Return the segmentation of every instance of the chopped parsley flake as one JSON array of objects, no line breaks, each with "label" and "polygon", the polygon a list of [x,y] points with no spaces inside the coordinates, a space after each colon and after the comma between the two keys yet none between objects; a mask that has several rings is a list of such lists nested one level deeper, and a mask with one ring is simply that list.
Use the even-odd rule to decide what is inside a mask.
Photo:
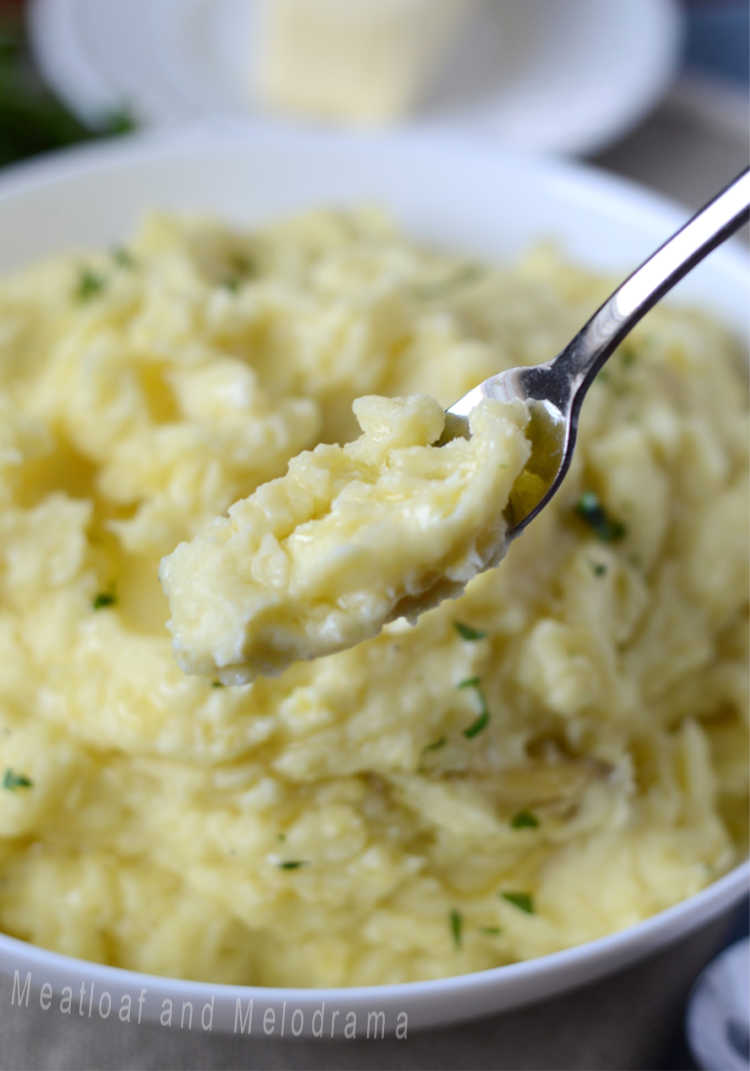
[{"label": "chopped parsley flake", "polygon": [[479,926],[479,932],[485,935],[490,936],[496,936],[502,933],[501,927],[497,926]]},{"label": "chopped parsley flake", "polygon": [[211,686],[213,688],[222,688],[225,686],[224,685],[221,681],[217,680],[213,680]]},{"label": "chopped parsley flake", "polygon": [[625,538],[626,528],[621,522],[608,516],[597,495],[593,492],[587,491],[582,494],[575,506],[575,511],[592,529],[599,539],[605,542],[615,542]]},{"label": "chopped parsley flake", "polygon": [[307,864],[305,860],[287,860],[279,863],[279,868],[283,870],[295,870]]},{"label": "chopped parsley flake", "polygon": [[118,108],[108,114],[104,119],[101,132],[108,134],[121,134],[130,132],[136,129],[137,125],[135,118],[127,108]]},{"label": "chopped parsley flake", "polygon": [[[486,728],[489,721],[489,712],[485,705],[476,720],[462,732],[465,737],[470,739],[476,736]],[[482,701],[484,705],[484,699],[482,696]]]},{"label": "chopped parsley flake", "polygon": [[459,621],[453,621],[454,627],[463,640],[470,641],[477,641],[486,638],[487,633]]},{"label": "chopped parsley flake", "polygon": [[6,768],[2,780],[2,788],[9,790],[15,790],[19,788],[31,788],[33,783],[26,775],[14,772],[11,768]]},{"label": "chopped parsley flake", "polygon": [[513,815],[510,825],[512,829],[537,828],[539,825],[539,819],[529,810],[522,810]]},{"label": "chopped parsley flake", "polygon": [[488,726],[490,716],[485,697],[480,685],[480,677],[473,677],[460,682],[458,688],[473,688],[476,690],[480,704],[480,711],[477,717],[473,723],[463,730],[463,735],[467,738],[471,739],[484,730]]},{"label": "chopped parsley flake", "polygon": [[90,269],[86,268],[81,271],[76,288],[75,293],[76,298],[80,301],[86,301],[97,294],[104,288],[105,282],[104,276]]},{"label": "chopped parsley flake", "polygon": [[530,893],[524,892],[509,891],[500,893],[501,897],[522,911],[529,914],[534,914],[534,909],[533,898]]},{"label": "chopped parsley flake", "polygon": [[606,563],[596,562],[591,562],[591,566],[594,576],[600,577],[606,574],[608,570]]},{"label": "chopped parsley flake", "polygon": [[118,266],[131,269],[135,267],[135,260],[133,256],[127,248],[123,246],[118,246],[113,249],[111,254],[113,259]]},{"label": "chopped parsley flake", "polygon": [[431,752],[436,751],[444,747],[447,741],[444,735],[433,742],[425,746],[423,749],[424,752]]},{"label": "chopped parsley flake", "polygon": [[109,592],[99,592],[92,601],[92,607],[95,611],[113,606],[116,602],[116,595],[111,591]]},{"label": "chopped parsley flake", "polygon": [[254,271],[254,266],[250,257],[242,253],[237,252],[232,254],[228,259],[228,271],[225,277],[221,281],[221,285],[232,292],[237,292],[242,281],[250,277]]},{"label": "chopped parsley flake", "polygon": [[463,921],[461,914],[456,909],[452,909],[450,913],[450,927],[456,949],[461,946]]}]

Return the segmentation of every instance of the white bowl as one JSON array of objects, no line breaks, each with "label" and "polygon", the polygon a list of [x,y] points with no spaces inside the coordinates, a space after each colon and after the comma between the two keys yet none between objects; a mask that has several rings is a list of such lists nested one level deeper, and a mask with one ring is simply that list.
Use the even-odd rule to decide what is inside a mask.
[{"label": "white bowl", "polygon": [[[593,266],[625,274],[684,219],[686,212],[634,186],[577,165],[512,156],[474,142],[410,135],[347,136],[228,122],[165,135],[133,137],[102,146],[76,150],[8,170],[0,180],[0,271],[70,246],[107,245],[122,237],[146,210],[156,208],[209,211],[237,221],[252,222],[311,205],[375,201],[390,207],[413,235],[502,259],[538,237],[555,236],[572,256]],[[11,976],[11,1001],[57,1007],[65,986],[71,987],[74,1013],[114,1018],[126,995],[132,999],[132,1021],[158,1020],[165,999],[174,1001],[176,1025],[183,1001],[193,1003],[193,1028],[250,1032],[267,1036],[342,1036],[355,1015],[358,1037],[374,1031],[443,1025],[509,1008],[566,990],[627,964],[692,931],[732,906],[749,887],[750,864],[744,863],[690,899],[617,934],[535,960],[438,981],[361,988],[320,990],[222,986],[145,975],[73,959],[0,935],[0,969]],[[720,249],[680,285],[679,295],[707,306],[745,332],[750,259],[741,247]]]}]

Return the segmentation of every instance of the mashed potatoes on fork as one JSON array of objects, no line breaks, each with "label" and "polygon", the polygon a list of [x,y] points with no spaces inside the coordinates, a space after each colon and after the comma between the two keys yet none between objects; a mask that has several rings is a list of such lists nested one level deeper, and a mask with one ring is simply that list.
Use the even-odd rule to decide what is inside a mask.
[{"label": "mashed potatoes on fork", "polygon": [[314,213],[248,234],[210,222],[153,218],[124,250],[64,256],[4,280],[0,291],[0,929],[47,948],[143,971],[219,982],[304,986],[386,983],[464,973],[543,954],[625,927],[703,888],[745,852],[747,804],[747,394],[736,343],[701,313],[666,304],[653,310],[599,376],[585,404],[577,453],[565,485],[499,565],[411,624],[400,618],[356,646],[236,687],[182,673],[172,650],[158,564],[182,541],[199,540],[231,505],[285,474],[290,458],[318,444],[349,444],[358,434],[351,407],[356,397],[431,395],[442,407],[502,367],[545,360],[568,340],[610,285],[541,247],[510,268],[490,268],[417,246],[377,213]]},{"label": "mashed potatoes on fork", "polygon": [[531,449],[523,431],[529,416],[525,406],[486,401],[471,415],[471,436],[438,445],[446,419],[437,401],[417,394],[402,400],[371,396],[357,399],[352,408],[364,433],[349,445],[322,444],[291,459],[287,475],[265,485],[163,560],[160,575],[171,606],[170,628],[181,665],[188,671],[215,674],[223,684],[247,683],[259,674],[275,674],[296,660],[314,658],[350,647],[378,633],[386,622],[408,614],[411,618],[462,590],[475,574],[500,560],[505,552],[506,524],[502,513]]}]

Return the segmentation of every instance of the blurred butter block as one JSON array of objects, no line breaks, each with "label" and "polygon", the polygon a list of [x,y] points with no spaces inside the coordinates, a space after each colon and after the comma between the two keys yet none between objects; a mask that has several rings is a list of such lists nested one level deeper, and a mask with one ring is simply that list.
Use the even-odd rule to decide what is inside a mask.
[{"label": "blurred butter block", "polygon": [[256,68],[260,92],[269,105],[283,110],[366,124],[380,124],[402,116],[417,106],[458,34],[481,5],[482,0],[262,0],[258,54]]}]

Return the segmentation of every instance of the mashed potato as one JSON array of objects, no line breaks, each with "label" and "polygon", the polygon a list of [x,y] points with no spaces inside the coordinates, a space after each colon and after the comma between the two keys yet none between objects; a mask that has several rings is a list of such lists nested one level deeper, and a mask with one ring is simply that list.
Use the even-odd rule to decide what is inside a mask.
[{"label": "mashed potato", "polygon": [[471,415],[469,440],[460,436],[438,447],[445,423],[444,411],[434,399],[418,395],[403,399],[361,397],[352,406],[363,434],[349,445],[322,444],[290,461],[287,475],[261,487],[252,496],[232,506],[227,517],[214,520],[189,543],[182,543],[162,564],[160,575],[171,607],[170,627],[181,666],[191,672],[216,674],[222,683],[247,683],[259,674],[276,674],[295,660],[314,658],[350,647],[376,634],[386,622],[408,613],[411,619],[449,595],[458,594],[476,573],[499,561],[505,552],[506,523],[502,515],[512,488],[529,455],[530,445],[522,433],[529,416],[525,406],[484,401]]},{"label": "mashed potato", "polygon": [[61,258],[6,280],[0,289],[0,925],[6,932],[62,952],[149,972],[225,982],[307,986],[395,982],[467,972],[542,954],[625,927],[705,887],[744,852],[746,804],[747,403],[735,345],[722,329],[698,312],[664,306],[653,310],[597,379],[584,406],[579,446],[566,484],[500,564],[410,626],[402,618],[353,648],[233,688],[183,673],[173,656],[159,560],[261,484],[285,475],[289,458],[320,443],[345,443],[358,434],[350,406],[357,396],[429,394],[446,406],[483,378],[505,367],[548,359],[573,333],[610,286],[542,248],[503,271],[422,250],[374,213],[316,213],[248,236],[208,223],[153,219],[125,251]]}]

